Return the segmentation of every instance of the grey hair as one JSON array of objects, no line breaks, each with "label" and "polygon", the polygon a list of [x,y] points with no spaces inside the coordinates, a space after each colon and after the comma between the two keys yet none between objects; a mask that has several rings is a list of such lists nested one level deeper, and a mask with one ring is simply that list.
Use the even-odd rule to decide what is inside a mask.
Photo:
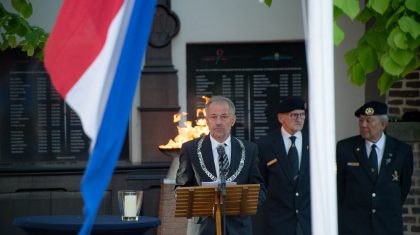
[{"label": "grey hair", "polygon": [[206,113],[208,113],[208,109],[210,105],[210,104],[215,103],[224,103],[228,105],[230,114],[234,115],[236,111],[234,103],[228,98],[223,96],[212,96],[208,101],[205,106]]},{"label": "grey hair", "polygon": [[389,122],[389,118],[388,115],[384,114],[385,115],[378,115],[379,119],[386,122]]}]

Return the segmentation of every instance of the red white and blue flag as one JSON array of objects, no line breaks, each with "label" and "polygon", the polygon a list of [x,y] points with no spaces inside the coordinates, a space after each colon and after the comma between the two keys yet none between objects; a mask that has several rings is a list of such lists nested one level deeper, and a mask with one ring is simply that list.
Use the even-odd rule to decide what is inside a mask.
[{"label": "red white and blue flag", "polygon": [[58,93],[64,98],[66,102],[80,117],[85,133],[91,140],[90,156],[81,185],[81,190],[85,205],[84,210],[85,222],[79,234],[90,234],[91,228],[104,194],[112,175],[121,150],[128,124],[133,98],[140,74],[140,69],[148,40],[156,4],[155,0],[65,0],[45,47],[45,66]]}]

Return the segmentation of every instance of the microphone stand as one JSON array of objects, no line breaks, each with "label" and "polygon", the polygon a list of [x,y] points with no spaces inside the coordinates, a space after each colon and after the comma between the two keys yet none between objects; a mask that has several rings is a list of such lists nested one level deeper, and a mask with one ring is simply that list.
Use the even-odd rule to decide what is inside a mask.
[{"label": "microphone stand", "polygon": [[219,189],[220,189],[221,193],[221,197],[222,215],[223,233],[221,234],[225,235],[227,234],[226,231],[226,215],[225,198],[227,193],[226,190],[226,172],[220,172],[222,173],[220,176],[221,181]]},{"label": "microphone stand", "polygon": [[[222,212],[222,218],[223,230],[222,234],[224,235],[228,234],[226,232],[226,221],[225,202],[225,198],[227,193],[226,190],[226,183],[227,169],[224,168],[226,167],[219,166],[220,172],[220,181],[219,190],[221,193],[220,199]],[[225,150],[223,145],[219,145],[217,148],[217,151],[219,155],[219,161],[225,157]],[[223,161],[224,160],[220,161],[223,162]]]}]

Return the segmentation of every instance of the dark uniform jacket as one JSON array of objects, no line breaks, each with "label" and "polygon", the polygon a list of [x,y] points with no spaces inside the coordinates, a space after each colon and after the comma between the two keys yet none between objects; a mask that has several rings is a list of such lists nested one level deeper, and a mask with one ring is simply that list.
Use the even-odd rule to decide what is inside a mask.
[{"label": "dark uniform jacket", "polygon": [[[180,157],[180,163],[176,179],[177,186],[197,186],[202,184],[202,182],[210,182],[215,180],[209,176],[217,177],[211,145],[210,136],[204,137],[187,142],[182,145]],[[250,142],[231,137],[231,159],[227,178],[232,177],[235,173],[239,173],[233,181],[239,184],[260,184],[260,192],[259,202],[260,206],[265,201],[266,192],[261,175],[258,168],[258,150],[256,145]],[[252,234],[252,225],[250,216],[226,216],[226,230],[229,235],[248,235]],[[195,218],[195,222],[199,224],[199,234],[216,235],[215,222],[212,217],[201,217]],[[243,159],[243,167],[241,168],[241,159]],[[201,160],[198,152],[201,152]]]},{"label": "dark uniform jacket", "polygon": [[411,177],[413,170],[413,154],[410,146],[390,136],[386,135],[383,157],[380,166],[379,174],[376,180],[372,177],[368,163],[368,158],[366,153],[365,140],[360,136],[355,136],[338,142],[337,147],[337,170],[338,176],[337,181],[339,217],[339,227],[340,235],[403,235],[402,206],[409,192],[411,184]]},{"label": "dark uniform jacket", "polygon": [[302,131],[302,153],[299,177],[295,183],[292,176],[292,169],[288,158],[280,128],[278,130],[261,138],[256,141],[260,152],[260,170],[266,184],[268,194],[263,213],[265,228],[264,234],[276,234],[295,235],[298,222],[302,229],[304,234],[311,235],[311,229],[310,192],[309,169],[309,142],[307,134]]}]

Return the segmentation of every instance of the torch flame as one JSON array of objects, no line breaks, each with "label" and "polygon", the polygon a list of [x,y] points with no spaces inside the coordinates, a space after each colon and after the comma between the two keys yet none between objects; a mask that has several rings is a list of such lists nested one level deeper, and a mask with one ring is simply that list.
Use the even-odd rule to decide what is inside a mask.
[{"label": "torch flame", "polygon": [[207,104],[210,98],[210,97],[203,96],[201,97],[205,100],[205,104]]},{"label": "torch flame", "polygon": [[200,116],[200,114],[202,114],[201,117],[205,117],[206,116],[205,109],[197,109],[196,113],[196,117],[199,118]]},{"label": "torch flame", "polygon": [[[206,113],[204,107],[203,109],[197,109],[196,116],[197,118],[195,122],[196,125],[193,128],[192,121],[186,121],[182,122],[182,118],[187,116],[187,113],[185,112],[174,114],[173,119],[173,123],[179,123],[177,127],[178,134],[175,138],[170,140],[166,145],[159,145],[159,149],[177,149],[181,148],[182,144],[190,140],[198,138],[204,135],[209,135],[209,129],[206,123],[205,117]],[[204,96],[201,98],[205,99],[206,104],[210,98]]]}]

